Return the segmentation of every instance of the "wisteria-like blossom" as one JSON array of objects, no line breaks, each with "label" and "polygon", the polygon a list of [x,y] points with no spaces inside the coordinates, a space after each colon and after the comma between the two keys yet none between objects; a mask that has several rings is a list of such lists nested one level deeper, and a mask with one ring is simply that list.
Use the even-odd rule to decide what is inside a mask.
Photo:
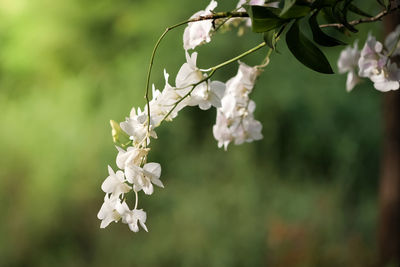
[{"label": "wisteria-like blossom", "polygon": [[239,62],[239,69],[236,76],[227,81],[225,94],[221,101],[222,105],[217,111],[216,123],[213,127],[213,133],[215,138],[218,142],[218,147],[222,147],[226,150],[230,142],[234,142],[234,144],[241,144],[244,142],[251,142],[254,140],[259,140],[263,137],[261,133],[262,127],[261,123],[253,118],[256,104],[249,97],[257,77],[260,73],[260,70],[256,67],[251,67],[242,62]]},{"label": "wisteria-like blossom", "polygon": [[135,232],[139,232],[138,222],[145,231],[147,232],[148,230],[145,224],[147,217],[146,212],[140,209],[140,210],[136,209],[130,210],[126,202],[119,203],[119,201],[116,206],[116,210],[122,219],[122,222],[128,225],[131,231]]},{"label": "wisteria-like blossom", "polygon": [[101,221],[101,223],[100,228],[104,228],[108,226],[112,221],[116,221],[115,222],[119,221],[121,217],[119,213],[116,211],[116,207],[119,202],[119,197],[114,195],[110,195],[106,194],[104,198],[104,202],[97,216]]},{"label": "wisteria-like blossom", "polygon": [[361,81],[357,73],[358,63],[358,62],[360,58],[360,52],[358,49],[358,44],[356,41],[353,48],[349,46],[344,50],[341,53],[339,57],[338,64],[338,68],[340,73],[344,73],[348,72],[348,74],[346,84],[346,89],[348,92],[352,90],[356,84],[357,84]]},{"label": "wisteria-like blossom", "polygon": [[385,47],[381,42],[377,41],[375,37],[370,34],[367,39],[361,51],[358,51],[356,43],[354,48],[349,47],[342,51],[339,58],[338,63],[339,72],[343,73],[348,71],[348,75],[346,85],[347,90],[349,91],[360,81],[360,77],[367,78],[373,82],[376,89],[383,92],[400,89],[400,70],[397,64],[392,61],[391,58],[400,51],[399,46],[400,27],[397,27],[395,31],[388,35],[385,41]]},{"label": "wisteria-like blossom", "polygon": [[[188,23],[188,25],[185,29],[183,37],[183,46],[185,50],[193,49],[198,46],[204,43],[207,43],[211,41],[210,33],[212,29],[213,25],[211,20],[205,20],[201,21]],[[211,0],[210,4],[207,6],[205,10],[199,11],[190,17],[195,18],[207,15],[211,15],[213,10],[217,7],[217,3],[215,0]]]},{"label": "wisteria-like blossom", "polygon": [[[196,64],[197,58],[197,52],[190,54],[185,50],[186,61],[179,70],[175,80],[175,86],[169,83],[169,74],[164,70],[165,85],[163,90],[157,90],[153,85],[152,92],[152,97],[142,110],[138,108],[132,108],[129,117],[119,125],[112,121],[112,133],[114,141],[118,141],[121,134],[129,137],[130,142],[116,146],[118,152],[116,158],[116,164],[119,169],[115,172],[109,165],[109,175],[102,184],[102,188],[105,193],[104,202],[97,216],[101,221],[101,228],[105,228],[113,221],[121,221],[129,226],[130,230],[135,232],[139,231],[138,223],[147,231],[145,223],[147,218],[146,212],[137,208],[138,193],[142,191],[147,195],[153,195],[155,185],[163,189],[164,185],[161,179],[161,164],[154,162],[148,162],[151,138],[157,138],[156,129],[163,121],[172,121],[185,106],[197,106],[204,111],[214,106],[217,110],[217,123],[214,127],[213,132],[220,145],[226,146],[231,142],[237,144],[262,139],[261,123],[255,120],[253,115],[255,108],[255,102],[250,100],[249,96],[259,72],[258,68],[249,66],[240,62],[238,74],[225,83],[218,81],[211,81],[208,72],[199,69]],[[136,201],[135,208],[131,210],[126,202],[125,195],[132,191],[135,193]]]},{"label": "wisteria-like blossom", "polygon": [[102,185],[102,190],[106,193],[110,193],[114,195],[114,196],[118,196],[131,190],[131,187],[125,183],[126,181],[124,174],[122,171],[117,171],[115,174],[114,172],[110,166],[109,167],[108,165],[109,175],[105,180]]},{"label": "wisteria-like blossom", "polygon": [[[197,55],[196,51],[191,55],[185,50],[186,61],[181,67],[177,75],[175,87],[168,82],[169,74],[164,70],[165,85],[163,91],[157,90],[153,85],[152,92],[152,98],[143,109],[137,108],[132,108],[129,117],[118,125],[115,121],[111,121],[113,140],[118,143],[120,134],[129,137],[130,142],[117,144],[116,166],[120,169],[115,172],[109,165],[109,175],[102,184],[102,190],[106,193],[103,204],[97,216],[101,221],[101,228],[107,227],[112,221],[116,222],[120,220],[128,225],[131,230],[135,232],[139,230],[138,223],[147,231],[145,223],[147,217],[145,212],[137,207],[138,193],[142,191],[147,195],[153,195],[155,185],[163,189],[164,185],[160,179],[161,175],[161,164],[154,162],[148,162],[151,138],[157,138],[156,129],[163,121],[170,121],[175,118],[180,110],[187,106],[197,106],[201,109],[205,110],[212,107],[218,108],[222,107],[221,100],[224,95],[226,84],[218,81],[211,81],[207,73],[199,69],[196,65]],[[131,210],[125,200],[124,195],[132,191],[135,193],[136,200],[135,208]]]},{"label": "wisteria-like blossom", "polygon": [[[190,106],[196,106],[198,105],[200,109],[205,110],[209,109],[212,106],[217,107],[221,107],[221,99],[224,93],[225,89],[225,84],[221,82],[217,81],[204,81],[207,75],[202,72],[196,65],[197,57],[197,52],[195,52],[190,56],[186,50],[186,58],[187,62],[183,64],[178,73],[176,79],[176,84],[177,88],[176,92],[182,97],[183,97],[187,94],[193,89],[190,95],[187,99],[185,103]],[[198,85],[194,89],[193,87],[194,83]]]}]

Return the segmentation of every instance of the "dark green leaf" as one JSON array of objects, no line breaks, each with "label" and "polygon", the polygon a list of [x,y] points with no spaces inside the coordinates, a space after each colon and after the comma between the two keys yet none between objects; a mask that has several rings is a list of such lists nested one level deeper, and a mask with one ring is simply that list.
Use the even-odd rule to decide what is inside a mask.
[{"label": "dark green leaf", "polygon": [[312,7],[315,8],[320,9],[324,7],[330,7],[334,5],[335,4],[335,0],[317,0],[313,2]]},{"label": "dark green leaf", "polygon": [[309,22],[310,27],[313,35],[313,41],[322,46],[333,47],[331,46],[344,45],[346,44],[341,41],[336,39],[324,33],[319,26],[317,22],[317,18],[318,12],[316,12],[310,17]]},{"label": "dark green leaf", "polygon": [[386,8],[386,7],[382,0],[377,0],[377,1],[382,7]]},{"label": "dark green leaf", "polygon": [[348,9],[352,12],[359,15],[367,17],[372,17],[372,15],[370,15],[367,13],[363,11],[356,6],[352,4],[350,4]]},{"label": "dark green leaf", "polygon": [[377,0],[377,1],[382,7],[386,8],[390,8],[390,0]]},{"label": "dark green leaf", "polygon": [[264,32],[263,36],[264,40],[268,46],[274,50],[275,50],[276,42],[276,34],[275,30],[270,30],[272,31]]},{"label": "dark green leaf", "polygon": [[294,56],[303,64],[309,68],[318,72],[332,75],[333,71],[327,59],[320,49],[316,46],[305,36],[300,32],[298,21],[296,21],[289,30],[286,35],[286,42],[289,49]]},{"label": "dark green leaf", "polygon": [[284,0],[284,5],[280,14],[281,17],[283,15],[295,4],[296,0]]},{"label": "dark green leaf", "polygon": [[279,12],[280,14],[280,9],[261,6],[247,6],[249,5],[245,6],[245,7],[252,21],[252,30],[255,32],[264,32],[272,30],[282,25],[288,21],[278,17]]},{"label": "dark green leaf", "polygon": [[310,7],[303,5],[293,5],[292,7],[283,14],[281,13],[280,17],[284,19],[291,19],[300,18],[306,16],[310,13],[311,9]]},{"label": "dark green leaf", "polygon": [[347,16],[347,11],[348,7],[352,0],[345,0],[345,2],[342,8],[340,8],[340,1],[336,2],[332,9],[333,16],[349,30],[355,33],[359,31],[355,28],[355,27],[348,23]]}]

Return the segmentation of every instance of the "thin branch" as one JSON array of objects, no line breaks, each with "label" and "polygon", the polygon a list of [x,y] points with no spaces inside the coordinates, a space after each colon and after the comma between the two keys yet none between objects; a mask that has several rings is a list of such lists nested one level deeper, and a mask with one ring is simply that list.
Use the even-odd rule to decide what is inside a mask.
[{"label": "thin branch", "polygon": [[[400,7],[395,7],[393,8],[384,10],[373,17],[360,19],[351,21],[348,23],[353,26],[363,23],[369,23],[374,22],[380,20],[387,15],[397,10],[399,10]],[[321,28],[330,27],[334,27],[341,28],[346,27],[342,24],[338,23],[333,23],[331,24],[323,24],[319,25],[320,27]]]},{"label": "thin branch", "polygon": [[212,20],[224,18],[230,18],[239,17],[244,18],[249,17],[249,14],[246,12],[217,12],[209,15],[199,16],[200,17],[190,19],[186,21],[187,23],[200,21],[205,20]]},{"label": "thin branch", "polygon": [[[239,17],[244,18],[249,17],[248,13],[246,12],[217,12],[212,14],[203,16],[199,16],[199,17],[187,20],[186,23],[194,22],[198,21],[207,20],[212,20],[224,18],[230,18]],[[384,10],[373,17],[354,20],[349,22],[349,24],[353,26],[364,23],[369,23],[374,22],[380,20],[387,15],[391,14],[395,11],[400,9],[400,5],[391,9],[388,9]],[[321,24],[320,26],[321,28],[330,27],[334,27],[341,28],[345,27],[343,24],[339,23],[333,23],[329,24]]]}]

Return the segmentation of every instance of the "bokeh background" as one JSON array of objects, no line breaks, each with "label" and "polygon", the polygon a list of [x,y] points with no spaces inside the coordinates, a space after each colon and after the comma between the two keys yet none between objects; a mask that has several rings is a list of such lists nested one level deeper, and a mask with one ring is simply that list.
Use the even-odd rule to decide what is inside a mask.
[{"label": "bokeh background", "polygon": [[[32,0],[0,0],[0,266],[329,266],[368,266],[376,259],[377,199],[381,138],[381,95],[367,80],[349,94],[345,90],[345,75],[321,75],[305,68],[290,55],[283,41],[278,44],[279,54],[273,54],[270,64],[260,78],[252,95],[257,104],[256,116],[263,124],[264,140],[239,146],[230,145],[227,152],[218,149],[212,133],[216,110],[203,111],[193,108],[185,109],[174,122],[162,125],[158,131],[159,139],[153,142],[150,160],[162,163],[165,189],[157,188],[151,197],[141,194],[140,206],[147,211],[149,232],[131,233],[126,225],[113,223],[103,231],[96,216],[104,197],[100,187],[107,174],[107,165],[115,166],[116,151],[112,141],[109,120],[123,121],[133,106],[143,106],[146,69],[153,44],[166,27],[187,18],[207,5],[208,1],[187,2],[183,0],[147,1],[120,0],[68,1]],[[206,69],[254,46],[262,40],[260,36],[247,31],[244,39],[232,31],[215,36],[211,44],[199,48],[199,66]],[[171,74],[172,82],[184,58],[182,43],[183,27],[170,33],[162,44],[156,58],[153,81],[158,88],[163,88],[163,67]],[[235,64],[217,72],[215,79],[226,81],[237,72]],[[361,25],[359,37],[362,45],[370,29],[379,36],[379,25]],[[259,64],[265,54],[265,49],[244,59],[247,64]],[[335,66],[340,50],[335,48],[328,51],[329,60]],[[223,1],[217,10],[232,10],[237,1]],[[373,13],[377,12],[377,6],[372,2],[365,7]],[[349,43],[354,39],[343,37]]]}]

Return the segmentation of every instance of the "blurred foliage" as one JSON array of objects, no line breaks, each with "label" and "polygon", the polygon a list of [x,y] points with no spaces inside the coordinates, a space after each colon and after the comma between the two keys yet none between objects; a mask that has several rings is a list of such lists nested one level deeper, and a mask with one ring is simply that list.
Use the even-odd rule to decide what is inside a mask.
[{"label": "blurred foliage", "polygon": [[[381,95],[366,81],[350,94],[345,93],[345,75],[321,75],[304,68],[289,53],[283,42],[278,43],[279,54],[275,54],[256,86],[253,96],[257,103],[256,117],[263,123],[264,140],[255,143],[229,147],[228,152],[218,149],[211,134],[216,112],[188,108],[174,122],[163,125],[158,131],[159,139],[153,143],[150,159],[162,164],[165,189],[158,189],[151,198],[142,195],[139,205],[147,211],[149,232],[131,233],[124,224],[112,224],[103,231],[96,216],[104,198],[100,186],[107,173],[107,163],[114,167],[116,152],[112,142],[109,119],[123,120],[132,106],[142,106],[147,65],[153,44],[165,27],[180,21],[206,6],[207,1],[192,2],[189,9],[184,0],[165,1],[99,0],[95,1],[1,0],[0,5],[0,186],[0,266],[328,266],[367,266],[374,261],[377,212],[377,192],[381,131]],[[248,49],[262,40],[262,36],[246,32],[246,38],[241,38],[233,31],[215,36],[212,43],[199,49],[199,65],[206,68]],[[182,44],[183,28],[170,33],[161,47],[156,59],[153,80],[159,89],[163,87],[163,67],[170,73],[172,81],[184,59]],[[232,65],[217,73],[216,78],[225,81],[235,74],[237,66]],[[265,54],[265,49],[245,59],[248,64],[258,64]],[[333,66],[341,48],[325,50]],[[364,40],[372,25],[360,26],[360,37]],[[220,3],[219,10],[230,9],[237,3]]]}]

